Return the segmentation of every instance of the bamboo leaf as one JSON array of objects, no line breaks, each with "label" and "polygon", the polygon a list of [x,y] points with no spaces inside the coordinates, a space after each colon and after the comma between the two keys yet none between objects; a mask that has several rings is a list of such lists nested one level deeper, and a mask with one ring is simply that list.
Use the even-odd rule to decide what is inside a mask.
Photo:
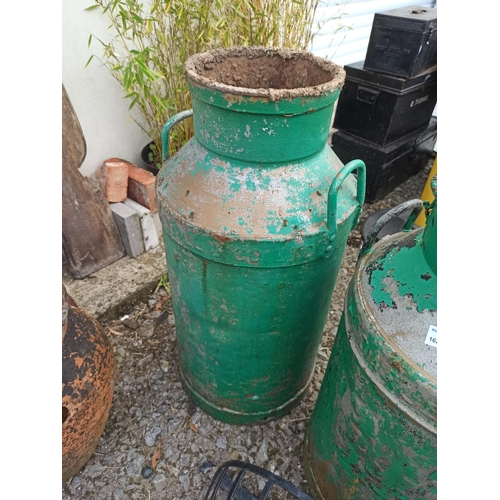
[{"label": "bamboo leaf", "polygon": [[87,62],[88,63],[86,63],[84,68],[88,68],[87,67],[90,63],[94,56],[95,55],[91,55]]},{"label": "bamboo leaf", "polygon": [[[192,107],[183,68],[184,61],[191,55],[218,47],[250,44],[271,46],[282,45],[297,49],[308,46],[317,29],[313,23],[316,7],[321,0],[195,0],[152,0],[144,6],[141,0],[96,0],[90,11],[100,6],[109,20],[111,39],[107,44],[100,40],[103,64],[121,84],[130,103],[130,109],[135,106],[142,118],[136,123],[161,146],[161,129],[167,118],[180,111]],[[193,134],[192,119],[177,127],[171,141],[171,148],[174,152]],[[99,38],[92,34],[87,41],[89,48],[94,38]]]},{"label": "bamboo leaf", "polygon": [[137,97],[134,98],[131,103],[128,109],[131,110],[135,105],[139,99],[140,97],[138,94]]}]

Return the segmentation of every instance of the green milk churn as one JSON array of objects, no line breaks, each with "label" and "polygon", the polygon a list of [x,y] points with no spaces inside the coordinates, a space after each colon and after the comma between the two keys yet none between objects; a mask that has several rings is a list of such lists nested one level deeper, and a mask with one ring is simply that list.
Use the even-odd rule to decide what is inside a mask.
[{"label": "green milk churn", "polygon": [[[437,495],[437,296],[437,199],[430,208],[425,227],[408,231],[423,206],[421,200],[412,200],[390,211],[377,221],[369,234],[361,251],[354,275],[347,290],[344,309],[332,351],[313,413],[308,425],[304,446],[304,458],[309,486],[319,500],[435,499]],[[403,231],[374,242],[380,229],[394,217],[411,209],[413,213]]]},{"label": "green milk churn", "polygon": [[[180,374],[184,389],[194,402],[215,418],[233,424],[247,424],[277,418],[289,412],[302,398],[313,374],[314,364],[349,232],[358,223],[365,192],[365,164],[357,159],[344,166],[327,143],[334,105],[346,76],[340,66],[306,52],[258,47],[238,47],[197,54],[187,60],[184,67],[194,108],[171,118],[163,128],[164,163],[156,182],[157,198],[163,231],[179,353]],[[173,124],[193,114],[194,137],[168,160],[168,135]]]}]

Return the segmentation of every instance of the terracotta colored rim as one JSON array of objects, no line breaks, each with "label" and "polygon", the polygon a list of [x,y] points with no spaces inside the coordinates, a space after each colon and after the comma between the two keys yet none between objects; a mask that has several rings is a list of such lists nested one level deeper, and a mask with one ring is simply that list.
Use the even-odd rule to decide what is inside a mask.
[{"label": "terracotta colored rim", "polygon": [[[320,96],[342,88],[345,80],[345,70],[340,66],[326,59],[318,57],[307,51],[296,51],[280,48],[258,47],[243,46],[226,49],[218,49],[203,53],[196,54],[187,59],[184,65],[185,74],[190,82],[208,88],[231,94],[262,98],[268,98],[273,100]],[[264,57],[281,57],[283,61],[303,59],[310,67],[314,67],[325,75],[324,80],[315,85],[292,88],[253,88],[230,85],[205,76],[209,72],[229,58],[245,58],[249,60]]]}]

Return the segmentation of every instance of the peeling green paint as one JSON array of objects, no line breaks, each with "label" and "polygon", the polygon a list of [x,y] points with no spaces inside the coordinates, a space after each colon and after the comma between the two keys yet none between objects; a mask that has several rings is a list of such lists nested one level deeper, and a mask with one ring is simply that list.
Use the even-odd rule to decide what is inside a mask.
[{"label": "peeling green paint", "polygon": [[[427,500],[435,497],[436,484],[435,473],[437,468],[436,453],[437,442],[436,437],[412,422],[399,408],[390,405],[356,359],[349,343],[345,326],[345,318],[342,317],[333,349],[313,414],[307,429],[304,454],[309,481],[318,500],[341,499],[364,500],[398,498],[415,499],[420,486],[425,483],[426,488],[420,496]],[[413,450],[408,454],[404,449]]]},{"label": "peeling green paint", "polygon": [[423,229],[415,239],[415,245],[410,247],[398,246],[382,257],[376,262],[384,265],[373,270],[371,274],[372,278],[370,283],[373,288],[372,296],[374,301],[382,307],[396,307],[395,301],[391,293],[387,292],[387,286],[389,282],[394,282],[397,286],[399,297],[410,296],[419,313],[426,309],[437,310],[437,296],[435,292],[429,293],[430,288],[428,280],[437,281],[437,275],[430,269],[424,275],[420,270],[429,266],[425,265],[425,258],[422,247]]},{"label": "peeling green paint", "polygon": [[[191,85],[195,136],[175,155],[166,162],[157,177],[156,186],[160,217],[163,228],[176,325],[182,383],[189,395],[212,416],[231,423],[252,423],[284,415],[303,397],[313,373],[314,362],[349,233],[356,222],[364,200],[364,182],[358,183],[351,173],[352,165],[344,166],[326,142],[334,104],[339,94],[338,88],[318,96],[276,102],[224,94],[217,90]],[[334,207],[328,195],[338,175],[343,179],[337,180]],[[365,165],[359,161],[355,164],[360,180],[365,178]]]},{"label": "peeling green paint", "polygon": [[437,382],[426,368],[426,363],[435,359],[435,347],[426,346],[424,342],[429,325],[437,325],[436,294],[436,274],[427,260],[422,244],[425,239],[425,230],[418,230],[385,238],[361,256],[346,294],[344,308],[332,351],[312,416],[308,424],[304,446],[305,468],[312,494],[319,500],[347,499],[352,500],[420,499],[435,500],[437,495]]}]

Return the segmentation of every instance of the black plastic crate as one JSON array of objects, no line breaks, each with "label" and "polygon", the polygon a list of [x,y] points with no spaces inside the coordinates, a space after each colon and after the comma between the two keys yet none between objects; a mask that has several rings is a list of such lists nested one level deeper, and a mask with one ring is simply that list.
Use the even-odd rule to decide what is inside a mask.
[{"label": "black plastic crate", "polygon": [[365,199],[367,203],[374,203],[388,194],[412,176],[420,172],[434,154],[433,150],[437,139],[437,119],[433,116],[428,126],[425,130],[412,134],[386,147],[377,146],[340,131],[335,132],[332,137],[332,148],[341,161],[345,164],[354,159],[360,159],[365,162],[367,171],[367,182]]},{"label": "black plastic crate", "polygon": [[437,70],[409,79],[374,73],[363,68],[363,60],[356,63],[344,66],[346,73],[346,80],[338,101],[334,122],[334,127],[349,134],[381,146],[385,146],[413,132],[423,129],[428,125],[437,101]]},{"label": "black plastic crate", "polygon": [[364,65],[365,69],[408,78],[412,78],[420,74],[437,68],[437,9],[416,6],[395,9],[375,14]]}]

